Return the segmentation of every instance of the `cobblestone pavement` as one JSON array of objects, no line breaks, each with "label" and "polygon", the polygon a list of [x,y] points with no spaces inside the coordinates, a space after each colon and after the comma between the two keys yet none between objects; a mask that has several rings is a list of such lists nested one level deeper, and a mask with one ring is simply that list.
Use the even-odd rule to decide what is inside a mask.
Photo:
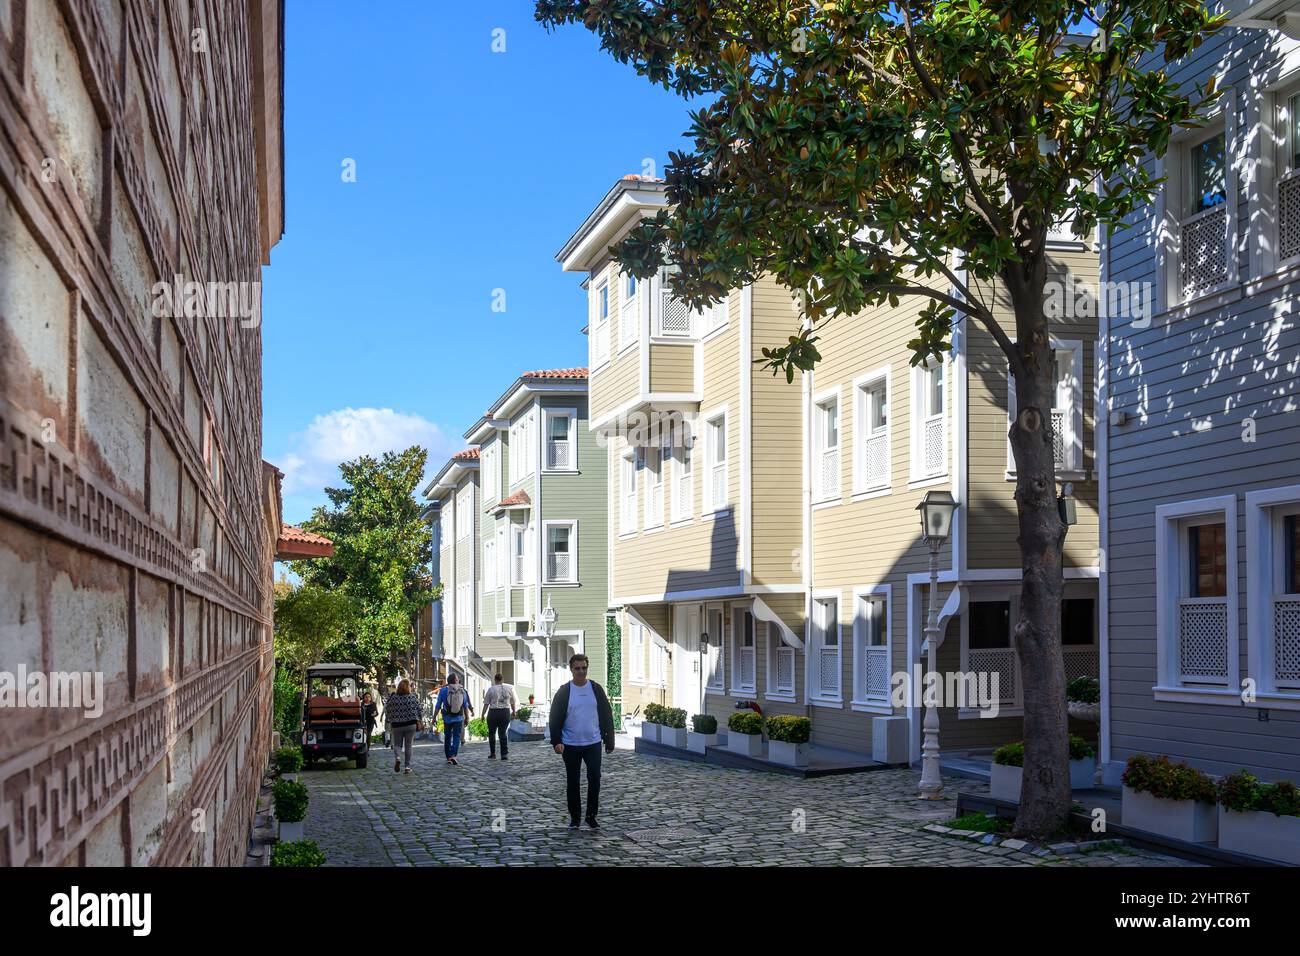
[{"label": "cobblestone pavement", "polygon": [[418,743],[412,774],[393,774],[391,750],[374,748],[367,770],[339,762],[301,774],[312,794],[304,834],[318,843],[331,865],[439,865],[454,862],[471,865],[707,865],[1180,866],[1184,862],[1133,848],[1042,858],[926,832],[921,827],[953,817],[956,787],[971,791],[984,786],[975,781],[948,779],[950,798],[937,804],[916,800],[917,773],[909,770],[891,770],[809,780],[641,755],[620,749],[604,756],[599,830],[568,831],[562,763],[544,742],[516,743],[507,762],[488,760],[486,743],[472,743],[463,748],[459,767],[446,765],[440,744]]}]

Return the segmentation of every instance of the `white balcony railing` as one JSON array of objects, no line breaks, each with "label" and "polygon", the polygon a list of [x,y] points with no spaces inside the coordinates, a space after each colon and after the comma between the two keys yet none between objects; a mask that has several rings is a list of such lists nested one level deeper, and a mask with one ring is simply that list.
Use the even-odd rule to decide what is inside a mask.
[{"label": "white balcony railing", "polygon": [[1182,598],[1179,603],[1179,668],[1181,680],[1185,682],[1226,684],[1228,673],[1228,611],[1226,599],[1219,597],[1207,598]]},{"label": "white balcony railing", "polygon": [[665,289],[660,292],[660,307],[658,329],[658,335],[665,337],[690,337],[693,333],[693,319],[695,314],[683,300],[674,297]]},{"label": "white balcony railing", "polygon": [[840,473],[839,462],[839,449],[837,447],[824,450],[821,454],[821,461],[819,497],[824,499],[833,497],[838,493]]},{"label": "white balcony railing", "polygon": [[923,443],[923,455],[925,471],[929,473],[937,473],[943,471],[945,463],[945,424],[942,416],[936,416],[924,422]]},{"label": "white balcony railing", "polygon": [[1295,595],[1285,595],[1274,598],[1273,636],[1274,652],[1274,679],[1278,685],[1292,688],[1300,687],[1300,598]]},{"label": "white balcony railing", "polygon": [[592,327],[594,360],[596,365],[604,364],[610,358],[610,321],[606,321]]},{"label": "white balcony railing", "polygon": [[554,470],[570,469],[571,465],[571,454],[570,441],[566,440],[549,440],[547,446],[547,468]]},{"label": "white balcony railing", "polygon": [[822,695],[835,696],[840,693],[840,666],[838,648],[830,647],[820,648],[818,673],[819,677],[819,688]]},{"label": "white balcony railing", "polygon": [[1060,409],[1051,409],[1051,424],[1053,435],[1053,447],[1055,467],[1059,470],[1066,468],[1065,411]]},{"label": "white balcony railing", "polygon": [[976,674],[988,674],[987,686],[992,692],[992,675],[996,674],[998,682],[997,692],[999,706],[1016,705],[1019,700],[1019,676],[1017,656],[1014,648],[987,648],[983,649],[969,649],[968,654],[968,670]]},{"label": "white balcony railing", "polygon": [[726,476],[725,466],[714,466],[711,477],[711,503],[716,508],[724,507],[727,499]]},{"label": "white balcony railing", "polygon": [[1278,261],[1285,261],[1300,257],[1300,170],[1294,170],[1278,182],[1277,192],[1278,240]]},{"label": "white balcony railing", "polygon": [[862,692],[867,699],[880,700],[888,699],[890,691],[890,671],[889,648],[885,646],[866,647],[862,679]]},{"label": "white balcony railing", "polygon": [[516,586],[524,584],[526,580],[525,575],[525,561],[523,555],[516,554],[511,557],[511,584]]},{"label": "white balcony railing", "polygon": [[882,432],[871,436],[865,441],[864,460],[864,468],[865,474],[863,480],[867,489],[880,487],[889,483],[888,436]]},{"label": "white balcony railing", "polygon": [[547,580],[551,582],[571,582],[572,563],[570,553],[552,553],[547,556]]},{"label": "white balcony railing", "polygon": [[1221,285],[1228,277],[1227,205],[1225,203],[1197,213],[1180,223],[1181,267],[1180,271],[1181,285],[1184,298],[1191,298]]},{"label": "white balcony railing", "polygon": [[743,647],[738,650],[740,687],[745,688],[755,688],[756,660],[755,647]]},{"label": "white balcony railing", "polygon": [[776,652],[776,670],[775,690],[792,692],[794,688],[795,662],[793,648],[778,648]]}]

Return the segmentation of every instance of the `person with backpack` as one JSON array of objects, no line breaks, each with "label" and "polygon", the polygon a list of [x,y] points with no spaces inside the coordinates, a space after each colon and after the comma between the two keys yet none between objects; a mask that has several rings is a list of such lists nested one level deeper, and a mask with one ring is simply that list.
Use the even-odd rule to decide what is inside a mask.
[{"label": "person with backpack", "polygon": [[579,827],[582,814],[580,783],[581,766],[585,762],[587,771],[587,810],[585,819],[590,828],[599,829],[598,821],[602,742],[607,753],[615,750],[615,731],[611,706],[602,686],[587,678],[589,663],[586,655],[579,653],[570,658],[569,666],[573,679],[562,686],[553,697],[550,710],[549,733],[555,752],[563,757],[567,778],[567,799],[571,830]]},{"label": "person with backpack", "polygon": [[473,709],[470,703],[468,692],[460,682],[458,674],[452,673],[448,678],[448,682],[439,693],[435,707],[433,719],[436,726],[438,714],[442,713],[444,728],[444,750],[448,764],[456,765],[462,734],[468,714],[473,715]]},{"label": "person with backpack", "polygon": [[499,673],[494,676],[494,683],[484,692],[483,707],[487,722],[489,746],[489,759],[496,759],[496,747],[498,736],[500,741],[501,760],[508,759],[507,733],[509,724],[519,706],[513,686],[503,682],[503,675]]}]

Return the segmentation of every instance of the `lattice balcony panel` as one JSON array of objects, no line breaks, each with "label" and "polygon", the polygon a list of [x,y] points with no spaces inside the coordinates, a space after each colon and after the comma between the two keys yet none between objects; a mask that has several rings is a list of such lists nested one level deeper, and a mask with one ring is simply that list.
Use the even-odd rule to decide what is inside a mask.
[{"label": "lattice balcony panel", "polygon": [[553,469],[567,469],[571,467],[570,443],[566,440],[556,440],[548,442],[547,452],[548,468]]},{"label": "lattice balcony panel", "polygon": [[924,426],[924,462],[926,473],[943,471],[945,458],[945,425],[941,416],[927,421]]},{"label": "lattice balcony panel", "polygon": [[865,461],[865,484],[867,488],[878,487],[888,483],[889,477],[888,444],[887,436],[882,434],[867,439],[864,455]]},{"label": "lattice balcony panel", "polygon": [[1204,601],[1184,600],[1179,607],[1179,662],[1181,679],[1196,682],[1226,682],[1228,674],[1228,613],[1226,601]]},{"label": "lattice balcony panel", "polygon": [[1277,599],[1274,603],[1274,678],[1279,684],[1300,685],[1300,600]]},{"label": "lattice balcony panel", "polygon": [[1183,223],[1181,230],[1181,281],[1184,297],[1191,297],[1214,288],[1227,280],[1229,268],[1229,254],[1227,230],[1227,208],[1225,204],[1189,219]]},{"label": "lattice balcony panel", "polygon": [[992,692],[992,676],[997,673],[998,681],[998,700],[1000,705],[1014,704],[1018,696],[1018,666],[1015,650],[1011,648],[995,648],[991,649],[973,649],[968,652],[968,669],[977,675],[988,674],[987,685]]},{"label": "lattice balcony panel", "polygon": [[823,694],[834,695],[839,694],[840,682],[840,667],[838,651],[834,648],[822,648],[819,657],[819,671],[820,689]]},{"label": "lattice balcony panel", "polygon": [[1296,172],[1279,182],[1277,192],[1278,236],[1278,259],[1283,260],[1300,257],[1300,172]]},{"label": "lattice balcony panel", "polygon": [[890,684],[889,648],[885,647],[872,647],[866,649],[864,684],[863,690],[866,696],[873,699],[885,699],[889,698]]}]

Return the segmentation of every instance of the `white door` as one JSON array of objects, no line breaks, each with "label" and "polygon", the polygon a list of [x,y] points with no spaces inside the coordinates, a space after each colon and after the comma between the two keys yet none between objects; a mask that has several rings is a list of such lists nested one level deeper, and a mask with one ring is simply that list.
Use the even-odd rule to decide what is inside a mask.
[{"label": "white door", "polygon": [[686,710],[688,717],[688,729],[690,716],[702,712],[702,674],[703,664],[701,660],[699,638],[702,628],[702,605],[692,604],[676,606],[674,616],[674,706]]}]

